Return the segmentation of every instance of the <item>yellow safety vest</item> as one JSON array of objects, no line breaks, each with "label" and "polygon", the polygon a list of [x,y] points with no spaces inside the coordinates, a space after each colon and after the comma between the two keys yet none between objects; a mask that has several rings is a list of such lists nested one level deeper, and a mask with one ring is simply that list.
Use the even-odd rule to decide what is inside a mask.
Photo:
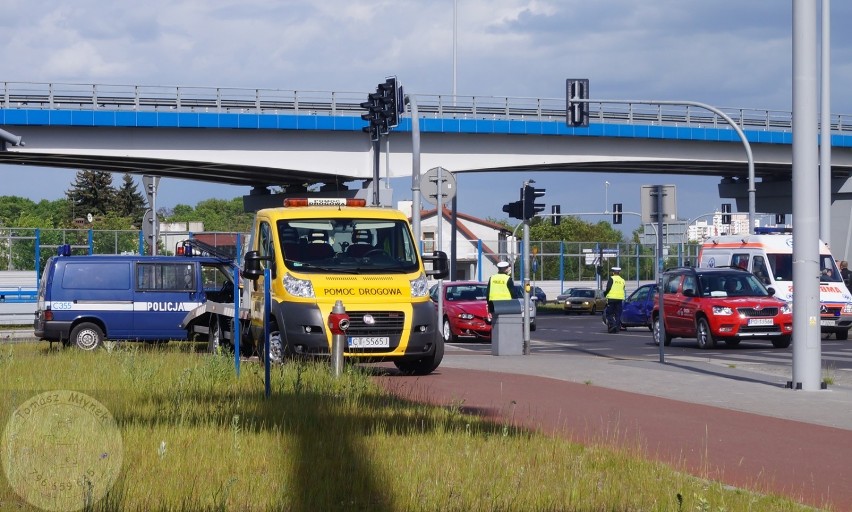
[{"label": "yellow safety vest", "polygon": [[498,273],[490,277],[489,295],[488,300],[490,301],[511,299],[512,297],[507,284],[510,277],[508,274]]},{"label": "yellow safety vest", "polygon": [[625,300],[625,280],[619,275],[613,275],[611,278],[613,282],[610,290],[606,297],[607,299],[620,300]]}]

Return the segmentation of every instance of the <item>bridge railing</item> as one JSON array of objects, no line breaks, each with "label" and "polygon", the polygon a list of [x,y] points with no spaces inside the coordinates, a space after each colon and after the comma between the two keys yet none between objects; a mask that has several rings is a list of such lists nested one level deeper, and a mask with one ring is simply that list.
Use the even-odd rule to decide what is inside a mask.
[{"label": "bridge railing", "polygon": [[[359,104],[366,100],[366,93],[237,88],[228,87],[163,86],[18,82],[2,82],[0,93],[0,109],[46,109],[159,111],[353,116],[364,113]],[[419,114],[426,118],[517,120],[559,122],[565,120],[565,99],[555,98],[465,96],[417,94]],[[645,104],[590,102],[590,119],[596,123],[729,128],[725,121],[711,112],[695,106],[651,105]],[[772,131],[792,131],[792,115],[791,111],[745,108],[717,107],[744,129]],[[852,115],[831,114],[831,125],[833,132],[852,132]]]}]

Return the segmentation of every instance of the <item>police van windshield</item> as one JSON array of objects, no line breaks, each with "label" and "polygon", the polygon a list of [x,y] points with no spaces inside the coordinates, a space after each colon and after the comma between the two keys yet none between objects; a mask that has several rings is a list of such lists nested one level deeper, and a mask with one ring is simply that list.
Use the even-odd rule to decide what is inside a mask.
[{"label": "police van windshield", "polygon": [[[793,277],[793,258],[792,254],[767,254],[768,261],[775,281],[792,281]],[[820,278],[821,282],[842,282],[842,277],[831,255],[825,254],[819,255],[820,267]]]},{"label": "police van windshield", "polygon": [[294,219],[278,221],[279,244],[287,267],[302,272],[406,272],[414,272],[420,268],[417,251],[407,223],[401,220],[340,218],[336,219]]}]

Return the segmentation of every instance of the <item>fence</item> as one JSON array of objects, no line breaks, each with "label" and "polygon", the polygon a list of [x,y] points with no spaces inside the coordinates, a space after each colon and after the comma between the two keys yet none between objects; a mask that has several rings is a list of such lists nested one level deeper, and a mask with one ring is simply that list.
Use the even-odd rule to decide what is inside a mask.
[{"label": "fence", "polygon": [[[145,254],[145,245],[142,231],[132,230],[54,229],[26,228],[0,228],[0,303],[27,303],[35,300],[40,274],[49,257],[55,254],[59,246],[70,245],[73,254],[83,255],[104,254]],[[530,276],[533,281],[554,283],[553,288],[563,288],[566,282],[589,282],[599,284],[601,277],[606,278],[612,266],[622,267],[622,276],[629,282],[639,283],[655,280],[657,267],[656,246],[631,243],[566,242],[562,241],[532,241],[530,247]],[[237,259],[242,250],[237,247],[249,238],[245,234],[222,233],[160,232],[158,254],[173,255],[180,241],[190,238],[198,239],[208,245],[220,248]],[[475,248],[469,245],[457,252],[457,265],[469,265],[470,270],[466,278],[486,279],[492,270],[481,247],[507,247],[495,241],[484,241]],[[686,265],[697,261],[698,244],[664,245],[662,268]],[[523,277],[525,269],[520,244],[509,244],[508,252],[489,256],[514,262],[514,275]]]}]

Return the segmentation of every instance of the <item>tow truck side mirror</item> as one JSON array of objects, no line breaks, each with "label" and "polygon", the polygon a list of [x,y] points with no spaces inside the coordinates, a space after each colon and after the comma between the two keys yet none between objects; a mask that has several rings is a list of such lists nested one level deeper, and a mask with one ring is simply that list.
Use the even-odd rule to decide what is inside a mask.
[{"label": "tow truck side mirror", "polygon": [[445,279],[449,274],[449,270],[448,259],[446,253],[442,251],[435,251],[430,255],[423,254],[421,258],[425,261],[430,261],[432,264],[432,269],[426,271],[426,274],[437,279]]},{"label": "tow truck side mirror", "polygon": [[245,254],[244,261],[244,265],[241,273],[241,277],[255,281],[263,275],[263,268],[261,264],[262,261],[271,261],[271,258],[267,257],[261,257],[258,251],[249,251]]}]

